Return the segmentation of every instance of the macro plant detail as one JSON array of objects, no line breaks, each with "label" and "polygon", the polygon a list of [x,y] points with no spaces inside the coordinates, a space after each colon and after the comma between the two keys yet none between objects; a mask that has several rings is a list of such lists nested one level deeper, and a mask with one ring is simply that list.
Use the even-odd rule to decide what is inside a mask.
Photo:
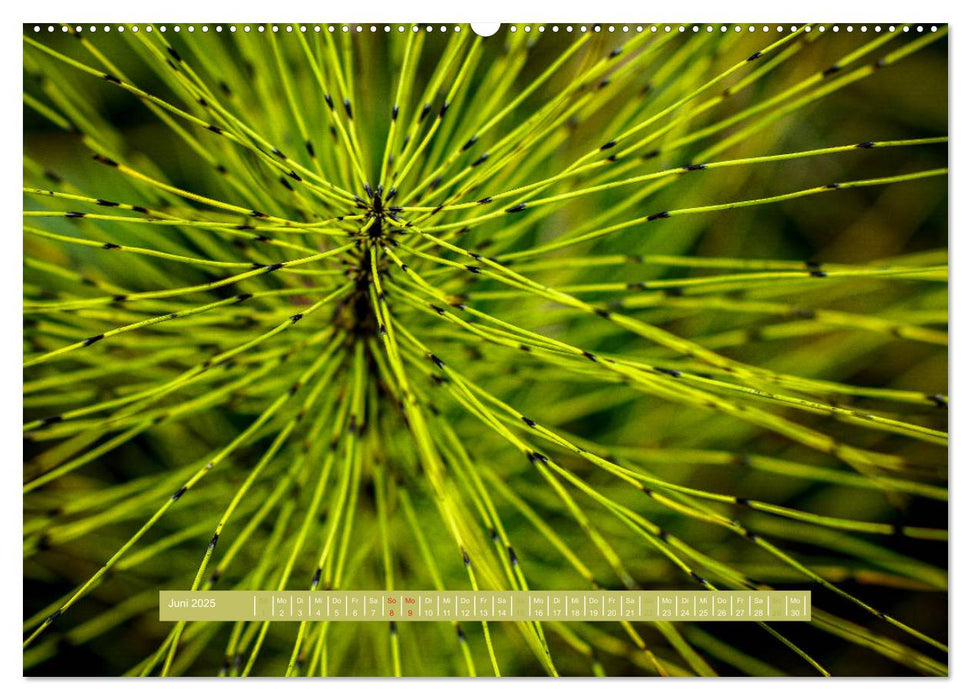
[{"label": "macro plant detail", "polygon": [[[486,39],[467,27],[191,26],[126,25],[108,32],[71,25],[40,33],[24,26],[24,669],[29,675],[947,675],[947,30],[944,26],[720,31],[516,25]],[[160,623],[158,590],[811,589],[811,623],[445,622]]]}]

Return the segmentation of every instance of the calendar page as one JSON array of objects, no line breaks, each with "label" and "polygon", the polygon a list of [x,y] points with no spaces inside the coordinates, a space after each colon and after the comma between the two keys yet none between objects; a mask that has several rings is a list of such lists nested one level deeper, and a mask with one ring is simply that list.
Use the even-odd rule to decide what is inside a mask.
[{"label": "calendar page", "polygon": [[27,676],[235,677],[948,676],[948,25],[941,23],[649,23],[627,23],[30,23],[23,24],[23,674]]}]

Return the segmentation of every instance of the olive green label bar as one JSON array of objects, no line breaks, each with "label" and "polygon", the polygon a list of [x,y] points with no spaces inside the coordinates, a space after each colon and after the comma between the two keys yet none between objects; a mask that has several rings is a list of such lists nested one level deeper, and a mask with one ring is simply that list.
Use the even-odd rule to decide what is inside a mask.
[{"label": "olive green label bar", "polygon": [[543,591],[176,591],[160,591],[160,621],[319,621],[408,621],[530,621],[534,620],[575,621],[674,621],[809,621],[811,613],[810,591]]}]

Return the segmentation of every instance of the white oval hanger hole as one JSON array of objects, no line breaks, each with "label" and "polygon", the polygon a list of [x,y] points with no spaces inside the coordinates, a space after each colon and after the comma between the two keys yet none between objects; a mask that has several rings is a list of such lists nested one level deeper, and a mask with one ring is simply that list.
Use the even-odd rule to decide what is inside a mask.
[{"label": "white oval hanger hole", "polygon": [[499,31],[501,24],[497,22],[498,23],[471,23],[471,28],[474,33],[482,37],[488,37],[493,35]]}]

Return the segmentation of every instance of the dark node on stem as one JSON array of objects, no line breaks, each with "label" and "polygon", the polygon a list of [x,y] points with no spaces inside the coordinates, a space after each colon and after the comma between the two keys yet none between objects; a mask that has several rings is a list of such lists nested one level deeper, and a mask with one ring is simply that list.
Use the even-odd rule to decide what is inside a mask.
[{"label": "dark node on stem", "polygon": [[700,163],[698,164],[690,164],[683,166],[683,170],[687,172],[690,171],[702,170],[708,168],[707,164]]},{"label": "dark node on stem", "polygon": [[476,159],[470,166],[474,168],[480,165],[486,161],[489,157],[489,153],[485,152]]},{"label": "dark node on stem", "polygon": [[281,269],[284,265],[284,263],[275,263],[268,265],[264,266],[264,271],[268,273]]},{"label": "dark node on stem", "polygon": [[599,308],[595,308],[594,311],[597,315],[603,318],[610,318],[611,314],[610,310]]},{"label": "dark node on stem", "polygon": [[600,149],[602,151],[608,150],[612,148],[617,144],[616,140],[610,140],[601,146]]},{"label": "dark node on stem", "polygon": [[431,362],[441,369],[444,368],[445,364],[440,358],[433,354],[429,354],[429,358]]},{"label": "dark node on stem", "polygon": [[463,562],[466,567],[470,567],[471,563],[469,556],[466,550],[462,547],[461,551]]},{"label": "dark node on stem", "polygon": [[839,189],[841,187],[841,183],[837,182],[833,182],[825,186],[827,190],[828,189],[835,190],[835,189]]},{"label": "dark node on stem", "polygon": [[425,119],[430,112],[432,106],[428,103],[425,103],[420,114],[418,121],[419,123]]},{"label": "dark node on stem", "polygon": [[947,408],[948,404],[946,397],[940,394],[935,394],[931,395],[927,395],[927,399],[937,408]]},{"label": "dark node on stem", "polygon": [[450,103],[446,101],[442,105],[439,112],[438,117],[439,120],[443,119],[450,105]]},{"label": "dark node on stem", "polygon": [[707,583],[706,579],[705,579],[694,571],[691,571],[690,574],[697,582],[705,586]]},{"label": "dark node on stem", "polygon": [[495,528],[494,527],[490,527],[489,529],[490,537],[492,541],[497,542],[498,540],[498,534]]},{"label": "dark node on stem", "polygon": [[103,244],[102,248],[108,250],[116,249],[120,249],[122,247],[118,245],[110,242],[108,243]]},{"label": "dark node on stem", "polygon": [[763,55],[762,51],[757,51],[751,55],[751,56],[746,60],[750,62],[758,59]]},{"label": "dark node on stem", "polygon": [[183,494],[187,491],[187,487],[185,486],[180,488],[175,492],[174,492],[171,498],[172,501],[176,501],[180,499]]},{"label": "dark node on stem", "polygon": [[83,342],[83,347],[87,347],[103,339],[104,339],[104,334],[98,334],[98,335],[87,337]]},{"label": "dark node on stem", "polygon": [[477,142],[478,138],[475,134],[463,145],[462,150],[463,152],[469,149],[473,145]]},{"label": "dark node on stem", "polygon": [[40,427],[46,427],[50,425],[58,423],[64,420],[61,415],[56,415],[54,416],[46,417],[40,421]]},{"label": "dark node on stem", "polygon": [[490,203],[493,201],[493,197],[486,197],[479,200],[477,200],[477,205],[478,204],[482,205]]},{"label": "dark node on stem", "polygon": [[617,47],[611,51],[608,57],[609,58],[614,58],[619,55],[622,51],[622,47]]},{"label": "dark node on stem", "polygon": [[283,160],[287,160],[287,158],[282,151],[281,151],[277,148],[273,148],[272,150],[272,154]]},{"label": "dark node on stem", "polygon": [[305,147],[308,153],[311,158],[316,158],[314,146],[311,141],[307,140],[305,143]]},{"label": "dark node on stem", "polygon": [[829,275],[824,271],[819,269],[812,269],[808,271],[809,277],[824,278]]},{"label": "dark node on stem", "polygon": [[121,84],[121,80],[115,76],[107,73],[103,75],[103,78],[109,82],[120,85]]},{"label": "dark node on stem", "polygon": [[661,367],[655,367],[655,370],[660,373],[671,377],[678,378],[682,376],[682,372],[672,369]]},{"label": "dark node on stem", "polygon": [[875,143],[872,141],[866,141],[860,143],[856,145],[856,148],[869,149],[874,147]]},{"label": "dark node on stem", "polygon": [[294,324],[301,320],[303,318],[303,314],[302,313],[298,313],[291,316],[290,317],[290,321]]},{"label": "dark node on stem", "polygon": [[96,204],[107,207],[117,207],[120,205],[116,202],[99,198],[96,200]]},{"label": "dark node on stem", "polygon": [[211,124],[207,126],[207,129],[217,134],[221,134],[223,133],[222,129],[214,125]]},{"label": "dark node on stem", "polygon": [[518,558],[511,545],[507,546],[507,551],[510,561],[513,566],[518,566],[519,562]]},{"label": "dark node on stem", "polygon": [[592,361],[596,363],[597,359],[596,355],[588,351],[583,351],[583,356]]},{"label": "dark node on stem", "polygon": [[506,209],[506,213],[517,213],[523,211],[527,208],[527,203],[522,203]]},{"label": "dark node on stem", "polygon": [[744,497],[740,497],[736,496],[734,500],[736,504],[744,506],[750,506],[750,499]]},{"label": "dark node on stem", "polygon": [[668,211],[661,211],[663,212],[656,213],[648,216],[646,221],[653,221],[655,220],[669,218],[670,215]]},{"label": "dark node on stem", "polygon": [[534,451],[530,451],[526,453],[528,460],[532,463],[537,463],[548,464],[548,458],[544,455],[538,452]]},{"label": "dark node on stem", "polygon": [[213,584],[218,582],[221,576],[221,572],[218,568],[210,575],[209,582]]},{"label": "dark node on stem", "polygon": [[218,541],[219,536],[218,533],[214,533],[214,534],[208,545],[208,550],[213,550],[215,547]]},{"label": "dark node on stem", "polygon": [[464,632],[461,627],[457,625],[456,627],[457,633],[458,639],[459,637],[460,642],[464,643],[466,642],[466,638]]},{"label": "dark node on stem", "polygon": [[172,56],[172,58],[181,63],[183,60],[177,51],[173,47],[169,46],[167,48],[168,53]]},{"label": "dark node on stem", "polygon": [[69,211],[64,214],[68,218],[85,218],[85,213],[73,211]]},{"label": "dark node on stem", "polygon": [[536,426],[536,422],[525,416],[521,416],[521,420],[529,427],[532,428]]},{"label": "dark node on stem", "polygon": [[838,72],[843,68],[838,64],[833,64],[822,72],[822,77],[827,77]]},{"label": "dark node on stem", "polygon": [[474,274],[478,274],[481,273],[481,268],[471,265],[465,265],[466,270]]},{"label": "dark node on stem", "polygon": [[649,151],[642,155],[642,160],[649,160],[655,158],[660,155],[660,149],[654,149]]}]

